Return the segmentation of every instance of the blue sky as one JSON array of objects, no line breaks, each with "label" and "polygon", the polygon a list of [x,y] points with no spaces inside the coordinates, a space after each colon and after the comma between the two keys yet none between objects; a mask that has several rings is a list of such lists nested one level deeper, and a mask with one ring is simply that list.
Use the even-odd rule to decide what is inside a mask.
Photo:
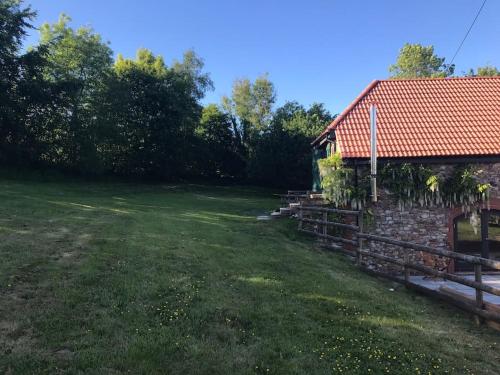
[{"label": "blue sky", "polygon": [[[73,18],[72,26],[90,25],[108,41],[114,51],[132,58],[139,47],[146,47],[163,56],[167,62],[182,56],[184,50],[193,49],[205,60],[206,68],[215,83],[215,90],[208,94],[204,102],[219,102],[222,95],[230,94],[233,80],[237,78],[254,78],[266,72],[277,87],[278,105],[292,99],[306,105],[322,101],[333,114],[339,112],[353,100],[365,86],[374,79],[387,78],[388,66],[395,61],[399,50],[405,42],[434,45],[438,55],[451,59],[483,0],[394,0],[372,1],[365,0],[333,1],[321,0],[297,1],[247,0],[243,1],[225,0],[179,0],[175,1],[155,0],[128,1],[120,0],[27,0],[39,12],[35,27],[45,22],[55,22],[62,11]],[[466,71],[470,68],[488,64],[500,66],[500,0],[489,0],[472,31],[455,61],[458,73]],[[27,39],[26,44],[37,44],[38,34],[35,30]]]}]

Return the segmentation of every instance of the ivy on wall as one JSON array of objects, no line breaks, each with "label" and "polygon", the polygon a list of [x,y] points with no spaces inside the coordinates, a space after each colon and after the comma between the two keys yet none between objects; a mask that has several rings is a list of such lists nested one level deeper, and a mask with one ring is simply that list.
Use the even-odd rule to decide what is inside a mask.
[{"label": "ivy on wall", "polygon": [[[436,173],[431,167],[420,164],[406,163],[387,163],[381,169],[378,180],[379,186],[393,196],[398,202],[400,209],[408,208],[416,205],[423,207],[441,206],[446,207],[461,206],[465,212],[470,212],[477,204],[489,201],[490,184],[481,182],[480,177],[482,171],[476,167],[470,165],[462,166],[455,166],[451,175],[445,176]],[[357,177],[358,181],[357,187],[354,180],[355,176],[355,169],[345,166],[340,155],[337,153],[318,161],[322,181],[321,185],[325,196],[333,205],[344,207],[349,206],[358,210],[366,205],[367,198],[370,194],[369,170],[361,170]]]},{"label": "ivy on wall", "polygon": [[339,151],[324,159],[320,159],[318,162],[321,179],[321,187],[326,198],[334,205],[340,207],[345,207],[349,206],[355,209],[361,209],[366,203],[369,193],[369,188],[370,184],[369,175],[358,176],[358,183],[355,185],[355,169],[345,166]]}]

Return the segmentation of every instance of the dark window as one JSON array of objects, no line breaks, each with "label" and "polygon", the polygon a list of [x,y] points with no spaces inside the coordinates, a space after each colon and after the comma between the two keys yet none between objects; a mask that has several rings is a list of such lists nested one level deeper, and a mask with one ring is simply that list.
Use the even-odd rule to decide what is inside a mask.
[{"label": "dark window", "polygon": [[[491,259],[500,260],[500,210],[483,210],[480,214],[474,215],[473,220],[470,216],[461,215],[454,220],[454,251],[470,255],[486,257]],[[473,271],[472,265],[457,260],[455,263],[455,271]]]},{"label": "dark window", "polygon": [[490,259],[500,260],[500,211],[491,211],[488,223],[488,232],[487,236],[489,244]]},{"label": "dark window", "polygon": [[[471,218],[463,215],[455,219],[455,229],[457,231],[456,236],[455,251],[479,256],[481,252],[481,219],[480,215],[476,215],[476,221],[475,226],[471,224]],[[472,221],[474,224],[474,219]]]}]

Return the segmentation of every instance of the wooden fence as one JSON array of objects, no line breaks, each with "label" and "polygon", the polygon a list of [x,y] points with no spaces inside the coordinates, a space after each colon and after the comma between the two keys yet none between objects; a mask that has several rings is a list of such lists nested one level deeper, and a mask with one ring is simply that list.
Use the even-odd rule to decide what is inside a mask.
[{"label": "wooden fence", "polygon": [[[500,297],[500,289],[484,283],[482,279],[483,266],[493,270],[500,270],[500,262],[493,260],[435,248],[382,236],[365,233],[363,229],[363,211],[345,210],[322,207],[302,205],[298,207],[299,230],[333,242],[325,244],[326,246],[343,252],[355,257],[357,265],[367,271],[403,283],[407,286],[446,300],[489,321],[500,322],[500,313],[490,311],[484,301],[484,292]],[[412,272],[452,281],[475,289],[475,304],[421,286],[413,282],[410,276]],[[442,270],[436,269],[414,261],[410,260],[410,251],[416,251],[462,261],[472,264],[474,269],[474,280]],[[378,253],[364,246],[365,242],[374,242],[397,246],[406,250],[402,259],[395,257]],[[401,270],[401,276],[373,270],[364,266],[363,257],[371,258],[398,266]],[[332,227],[337,229],[332,235]]]},{"label": "wooden fence", "polygon": [[277,194],[278,197],[280,197],[282,208],[291,203],[297,203],[301,202],[305,200],[316,199],[322,199],[322,195],[323,194],[307,190],[288,190],[286,194]]}]

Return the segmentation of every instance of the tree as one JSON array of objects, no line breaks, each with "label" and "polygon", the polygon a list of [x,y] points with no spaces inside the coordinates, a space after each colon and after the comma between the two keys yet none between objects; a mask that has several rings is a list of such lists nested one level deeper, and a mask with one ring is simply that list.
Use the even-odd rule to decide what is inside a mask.
[{"label": "tree", "polygon": [[454,65],[449,65],[445,64],[445,58],[442,58],[435,55],[433,46],[423,46],[419,44],[412,44],[406,43],[400,51],[396,64],[390,66],[389,71],[391,74],[391,78],[399,79],[412,78],[430,78],[451,76],[454,71]]},{"label": "tree", "polygon": [[329,112],[325,110],[323,104],[314,104],[307,110],[301,105],[296,102],[288,102],[276,110],[269,127],[259,138],[256,148],[249,161],[248,172],[250,180],[260,184],[277,187],[300,188],[310,188],[312,175],[311,150],[310,142],[321,133],[325,126],[331,122],[333,118]]},{"label": "tree", "polygon": [[470,76],[478,76],[482,77],[495,76],[500,76],[500,70],[494,66],[490,65],[485,65],[487,66],[479,67],[477,68],[477,72],[474,71],[474,69],[471,69],[467,75]]},{"label": "tree", "polygon": [[493,66],[487,66],[489,65],[483,67],[479,67],[477,70],[477,76],[499,76],[500,74],[500,70],[497,68]]},{"label": "tree", "polygon": [[299,134],[307,138],[311,141],[318,136],[333,119],[333,117],[328,110],[326,110],[323,103],[313,103],[307,111],[298,110],[289,118],[284,118],[282,121],[284,128],[287,132]]},{"label": "tree", "polygon": [[167,67],[161,56],[155,56],[150,50],[142,49],[138,51],[135,59],[126,59],[119,55],[114,67],[115,81],[111,90],[112,102],[109,121],[116,124],[118,132],[114,169],[117,173],[166,179],[185,177],[193,167],[193,163],[196,151],[195,146],[195,129],[198,124],[202,108],[198,101],[211,84],[208,76],[202,73],[202,61],[190,51],[182,62],[175,63],[172,68]]},{"label": "tree", "polygon": [[214,86],[209,74],[204,72],[203,73],[204,64],[203,60],[192,50],[188,50],[184,54],[182,61],[174,61],[172,68],[174,72],[183,78],[188,88],[187,90],[191,92],[192,97],[198,100],[203,98],[208,90],[213,90]]},{"label": "tree", "polygon": [[17,163],[24,162],[33,158],[32,149],[36,148],[33,140],[24,121],[27,115],[27,111],[32,108],[39,90],[38,81],[33,79],[40,75],[39,67],[42,61],[42,56],[36,51],[30,51],[24,54],[20,53],[21,45],[35,15],[30,7],[22,7],[20,1],[10,0],[2,0],[0,4],[0,142],[0,162]]},{"label": "tree", "polygon": [[[19,1],[15,0],[2,0],[0,3],[0,25],[2,26],[0,29],[0,59],[2,72],[6,72],[6,69],[10,67],[9,63],[17,58],[23,40],[27,33],[27,29],[32,28],[31,22],[36,14],[29,6],[22,8]],[[2,81],[9,76],[1,75]]]},{"label": "tree", "polygon": [[274,86],[267,77],[267,74],[257,78],[253,83],[246,79],[238,80],[234,82],[231,98],[223,96],[222,105],[230,117],[233,125],[233,130],[240,145],[240,147],[248,149],[253,138],[269,126],[272,115],[272,107],[276,100],[276,95]]},{"label": "tree", "polygon": [[201,140],[199,153],[199,169],[202,175],[209,177],[240,177],[244,169],[244,163],[241,157],[237,152],[236,142],[232,130],[232,125],[230,117],[225,113],[215,104],[210,104],[203,109],[200,123],[196,130],[196,135]]},{"label": "tree", "polygon": [[62,166],[81,171],[94,171],[100,166],[99,143],[98,135],[100,123],[100,117],[98,111],[105,99],[104,95],[111,71],[112,63],[112,52],[107,43],[103,42],[100,36],[91,29],[86,27],[79,28],[75,30],[68,26],[70,18],[63,14],[57,23],[51,25],[47,23],[40,28],[40,45],[48,50],[48,62],[44,72],[46,80],[59,87],[61,98],[58,103],[58,107],[52,114],[51,123],[54,127],[49,131],[53,136],[50,140],[51,144],[47,158]]}]

